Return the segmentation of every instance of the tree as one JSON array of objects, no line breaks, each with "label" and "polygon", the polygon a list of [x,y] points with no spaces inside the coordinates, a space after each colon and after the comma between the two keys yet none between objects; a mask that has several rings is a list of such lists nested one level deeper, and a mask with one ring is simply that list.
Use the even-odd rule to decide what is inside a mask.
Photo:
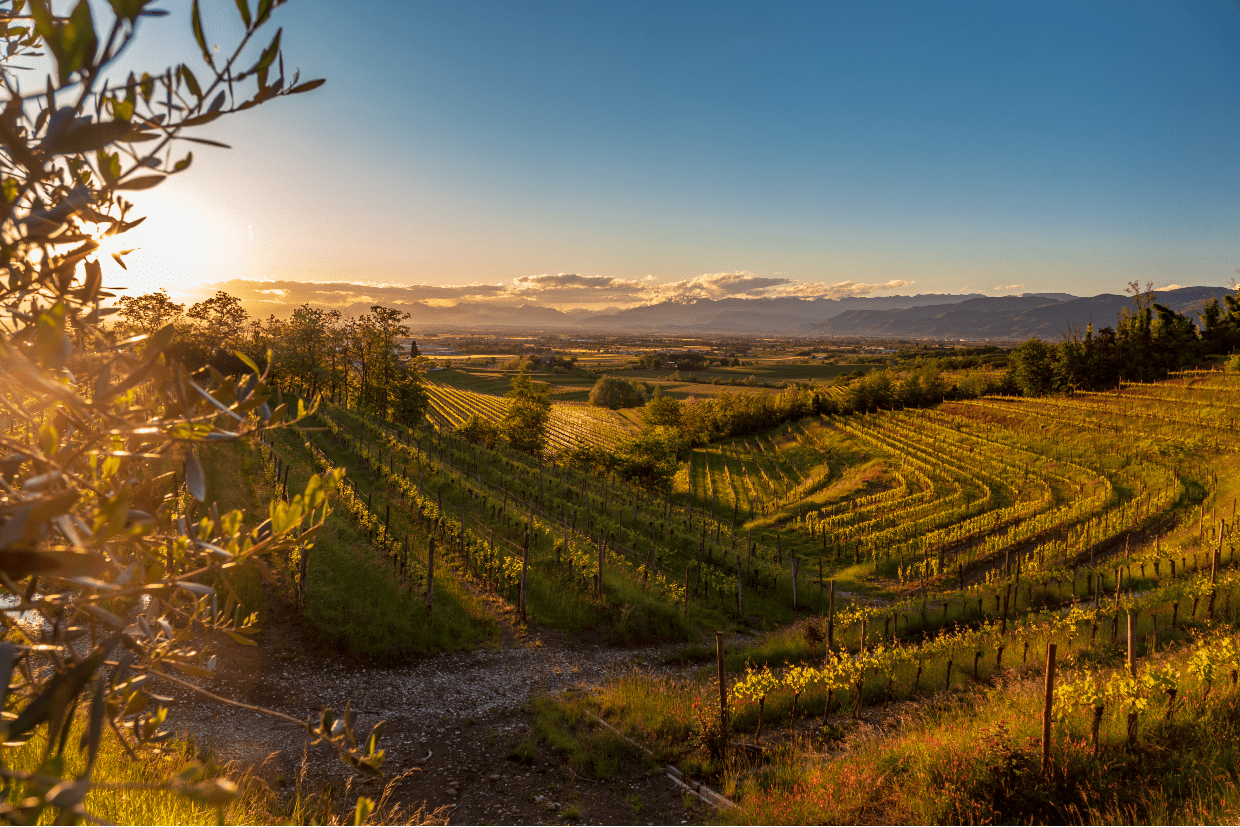
[{"label": "tree", "polygon": [[[119,340],[103,327],[111,294],[103,288],[100,241],[122,235],[140,223],[122,193],[152,187],[190,167],[193,154],[173,155],[189,129],[322,83],[284,76],[278,34],[252,66],[240,62],[253,38],[269,21],[274,3],[238,3],[241,34],[235,48],[218,54],[209,49],[196,2],[192,11],[194,36],[206,66],[178,65],[155,75],[120,77],[114,62],[133,42],[142,19],[159,13],[150,0],[79,1],[67,17],[54,15],[47,0],[32,0],[1,11],[6,58],[0,77],[7,98],[0,112],[0,223],[11,229],[0,235],[0,301],[7,311],[0,323],[0,402],[4,461],[0,466],[0,581],[7,605],[46,618],[50,633],[10,624],[0,650],[0,678],[7,689],[3,769],[8,801],[0,817],[19,823],[81,821],[103,732],[111,728],[131,752],[147,750],[167,712],[152,691],[164,682],[203,692],[178,674],[209,675],[214,661],[200,643],[204,631],[245,638],[256,629],[254,617],[235,617],[226,596],[214,592],[237,565],[302,553],[322,526],[336,475],[316,477],[289,502],[273,502],[263,524],[247,526],[241,512],[218,514],[197,456],[204,443],[240,439],[296,421],[306,412],[281,404],[267,373],[250,364],[244,376],[195,379],[169,348],[181,308],[163,295],[120,302],[121,321],[144,340]],[[350,718],[337,723],[329,711],[301,725],[315,742],[330,744],[356,769],[377,773],[383,757],[373,741],[361,748]],[[200,780],[191,770],[159,786],[223,805],[233,790],[225,779]],[[14,67],[42,54],[51,69],[46,88],[19,90]],[[45,760],[35,773],[16,769],[8,751],[36,736],[43,738]],[[85,752],[84,775],[69,774],[65,751]],[[81,740],[67,736],[79,721],[84,723]],[[102,30],[93,14],[111,9]]]},{"label": "tree", "polygon": [[493,422],[473,412],[466,421],[455,429],[457,434],[471,443],[479,445],[492,450],[498,447],[501,436],[499,427]]},{"label": "tree", "polygon": [[510,445],[519,451],[540,456],[545,450],[547,428],[551,411],[551,387],[545,383],[533,382],[528,375],[518,374],[511,379],[512,389],[505,395],[511,400],[500,425],[501,432]]},{"label": "tree", "polygon": [[1022,395],[1031,396],[1044,395],[1052,390],[1054,376],[1051,346],[1039,339],[1034,338],[1023,343],[1012,350],[1010,357],[1011,370],[1014,382]]},{"label": "tree", "polygon": [[150,335],[164,327],[180,320],[185,309],[184,305],[172,302],[165,289],[161,288],[157,291],[139,296],[123,296],[118,299],[120,326],[120,332],[125,335]]},{"label": "tree", "polygon": [[680,455],[688,449],[677,430],[659,427],[642,429],[638,434],[621,442],[616,451],[616,470],[622,478],[648,491],[663,494],[671,493],[673,479],[679,467]]},{"label": "tree", "polygon": [[217,291],[211,298],[194,304],[185,313],[185,324],[179,325],[175,343],[179,358],[191,367],[211,366],[224,373],[234,373],[244,369],[244,365],[234,353],[244,347],[248,316],[239,299],[223,291]]},{"label": "tree", "polygon": [[656,386],[655,394],[647,403],[641,412],[643,423],[650,427],[664,427],[678,430],[683,426],[681,404],[678,400],[662,394],[660,389]]},{"label": "tree", "polygon": [[605,375],[598,378],[589,395],[589,401],[591,405],[613,409],[635,407],[642,405],[645,401],[645,396],[642,388],[633,382],[612,376]]},{"label": "tree", "polygon": [[387,383],[387,402],[390,409],[390,419],[409,428],[415,428],[424,420],[430,401],[420,370],[416,362],[402,362],[392,367]]}]

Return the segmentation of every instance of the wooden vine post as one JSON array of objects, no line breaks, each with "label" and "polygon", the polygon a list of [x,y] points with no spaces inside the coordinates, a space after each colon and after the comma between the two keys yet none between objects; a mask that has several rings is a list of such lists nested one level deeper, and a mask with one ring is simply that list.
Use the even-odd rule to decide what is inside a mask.
[{"label": "wooden vine post", "polygon": [[692,566],[687,563],[685,572],[684,601],[684,617],[688,619],[689,593],[689,580]]},{"label": "wooden vine post", "polygon": [[724,632],[716,631],[715,635],[717,652],[718,677],[720,700],[720,720],[724,754],[726,757],[728,746],[728,722],[727,695],[725,668],[725,655]]},{"label": "wooden vine post", "polygon": [[739,617],[743,620],[744,618],[743,580],[742,573],[742,568],[740,559],[738,554],[736,561],[737,605]]},{"label": "wooden vine post", "polygon": [[604,554],[604,542],[601,537],[596,541],[597,551],[597,597],[601,600],[603,593],[603,576]]},{"label": "wooden vine post", "polygon": [[520,615],[523,622],[526,620],[526,581],[530,535],[528,529],[524,535],[522,554],[522,564],[520,586]]},{"label": "wooden vine post", "polygon": [[827,629],[827,649],[829,653],[833,648],[833,641],[834,635],[836,582],[833,578],[829,584],[828,612]]},{"label": "wooden vine post", "polygon": [[1054,690],[1056,646],[1054,642],[1048,642],[1045,682],[1044,705],[1042,721],[1042,758],[1041,767],[1043,774],[1048,772],[1050,764],[1050,745]]},{"label": "wooden vine post", "polygon": [[433,606],[434,555],[435,551],[435,541],[432,535],[428,540],[427,574],[426,595],[426,602],[428,613],[432,610]]},{"label": "wooden vine post", "polygon": [[792,586],[792,609],[795,616],[798,607],[797,596],[797,585],[799,565],[799,559],[793,555],[790,559]]}]

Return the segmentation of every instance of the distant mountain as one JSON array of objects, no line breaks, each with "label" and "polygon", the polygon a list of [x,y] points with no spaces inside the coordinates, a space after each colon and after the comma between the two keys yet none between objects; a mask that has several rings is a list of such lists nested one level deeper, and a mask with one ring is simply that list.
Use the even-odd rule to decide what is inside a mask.
[{"label": "distant mountain", "polygon": [[[959,303],[900,309],[850,310],[801,329],[804,334],[848,337],[1020,341],[1036,336],[1052,342],[1083,332],[1090,323],[1097,329],[1115,325],[1122,308],[1133,309],[1133,300],[1129,296],[1106,294],[1085,298],[1073,297],[1066,294],[1028,294],[1020,296],[968,299]],[[1187,287],[1156,293],[1156,301],[1178,312],[1196,314],[1212,299],[1233,292],[1227,287]]]},{"label": "distant mountain", "polygon": [[[530,304],[521,305],[463,301],[451,306],[420,302],[383,302],[386,306],[410,312],[410,324],[415,330],[469,328],[504,329],[559,329],[600,332],[633,332],[683,334],[712,333],[767,334],[787,333],[807,324],[816,323],[853,309],[897,309],[962,302],[980,295],[925,294],[916,296],[847,297],[840,299],[812,298],[701,299],[685,301],[670,301],[624,309],[610,308],[595,311],[578,308],[566,311]],[[369,303],[358,303],[343,309],[347,315],[358,315],[370,311]]]},{"label": "distant mountain", "polygon": [[699,299],[687,301],[671,301],[631,308],[612,314],[602,314],[591,318],[591,327],[597,329],[678,333],[786,333],[802,325],[819,322],[850,310],[875,308],[898,309],[965,301],[978,295],[920,294],[913,296],[822,298],[755,298]]},{"label": "distant mountain", "polygon": [[[1081,298],[1063,292],[996,297],[973,294],[925,294],[905,296],[827,298],[709,299],[670,301],[624,309],[587,310],[579,308],[565,311],[539,305],[465,301],[450,306],[427,302],[384,302],[388,306],[410,312],[410,325],[415,331],[492,330],[555,330],[598,333],[783,335],[921,339],[952,339],[1018,341],[1035,335],[1051,341],[1083,330],[1091,322],[1096,329],[1114,325],[1121,308],[1132,307],[1131,297],[1110,294]],[[1197,312],[1211,299],[1231,292],[1226,288],[1190,287],[1157,293],[1157,300],[1181,312]],[[343,309],[348,316],[368,312],[370,303],[359,303]]]}]

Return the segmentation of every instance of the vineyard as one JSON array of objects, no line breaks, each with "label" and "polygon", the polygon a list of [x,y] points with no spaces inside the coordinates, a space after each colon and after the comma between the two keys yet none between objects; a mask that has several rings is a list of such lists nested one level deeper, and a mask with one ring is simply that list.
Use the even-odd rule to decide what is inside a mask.
[{"label": "vineyard", "polygon": [[[1028,687],[1042,679],[1051,643],[1057,648],[1060,674],[1047,715],[1054,718],[1051,761],[1137,748],[1145,730],[1168,726],[1185,704],[1230,698],[1240,665],[1230,623],[1240,608],[1240,566],[1235,562],[1237,481],[1231,476],[1229,439],[1240,392],[1235,375],[1216,373],[1069,397],[983,399],[841,417],[819,416],[694,450],[671,496],[659,496],[558,463],[558,450],[582,442],[606,448],[632,427],[614,413],[556,403],[548,454],[542,458],[465,442],[453,430],[474,414],[499,421],[506,399],[433,385],[431,427],[410,431],[328,403],[318,409],[314,430],[272,445],[284,457],[299,449],[316,470],[349,469],[338,498],[364,534],[372,563],[432,623],[467,592],[500,602],[518,624],[600,634],[613,643],[697,639],[703,629],[748,629],[754,641],[721,654],[725,713],[706,716],[700,710],[720,703],[714,670],[683,681],[633,675],[588,703],[624,729],[722,785],[751,820],[855,820],[859,811],[824,809],[817,793],[834,788],[833,776],[796,769],[857,723],[895,704],[967,697],[975,705],[1010,703],[1024,691],[1028,720],[1040,719],[1045,702]],[[798,790],[818,804],[785,817],[771,809],[776,791]]]},{"label": "vineyard", "polygon": [[[634,430],[632,423],[613,411],[580,403],[554,402],[548,432],[548,448],[552,451],[561,451],[583,444],[605,449],[613,447],[618,439]],[[445,384],[427,382],[430,399],[429,419],[437,428],[452,429],[464,424],[472,414],[497,424],[502,419],[510,401],[500,396],[459,389]]]}]

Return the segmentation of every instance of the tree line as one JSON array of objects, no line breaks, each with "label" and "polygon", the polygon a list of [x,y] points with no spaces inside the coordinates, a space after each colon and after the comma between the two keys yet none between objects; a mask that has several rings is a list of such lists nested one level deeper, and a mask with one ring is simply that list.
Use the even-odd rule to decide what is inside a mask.
[{"label": "tree line", "polygon": [[114,332],[119,336],[151,334],[171,324],[174,332],[169,348],[172,356],[192,370],[214,369],[225,376],[246,371],[238,352],[266,368],[267,355],[270,351],[272,379],[282,387],[310,398],[326,396],[346,406],[372,409],[379,417],[415,427],[424,418],[429,401],[417,365],[418,352],[407,322],[409,313],[378,305],[358,318],[346,318],[338,311],[301,305],[286,320],[271,316],[265,321],[251,318],[237,298],[223,291],[188,307],[172,301],[163,289],[144,295],[120,298]]},{"label": "tree line", "polygon": [[1011,383],[1020,394],[1030,396],[1114,387],[1121,381],[1147,382],[1165,378],[1170,371],[1199,366],[1219,356],[1235,353],[1240,347],[1240,296],[1226,295],[1222,304],[1215,298],[1200,312],[1200,325],[1190,317],[1158,303],[1150,282],[1142,289],[1133,281],[1127,290],[1134,299],[1135,309],[1122,311],[1116,325],[1095,332],[1091,324],[1082,336],[1070,337],[1059,343],[1049,343],[1033,338],[1014,348],[1009,357]]}]

